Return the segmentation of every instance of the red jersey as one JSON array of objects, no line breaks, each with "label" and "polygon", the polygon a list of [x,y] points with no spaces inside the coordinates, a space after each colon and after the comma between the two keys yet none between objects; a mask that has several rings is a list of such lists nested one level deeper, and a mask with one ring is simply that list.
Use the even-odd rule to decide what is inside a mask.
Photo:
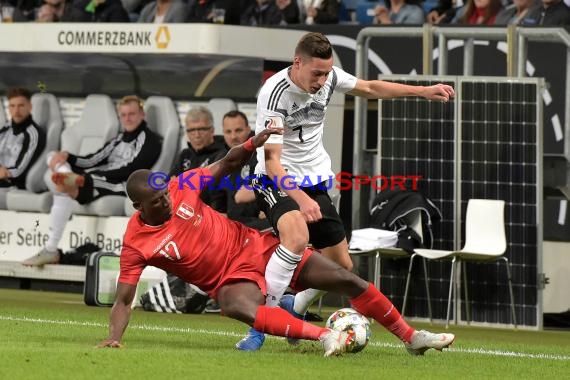
[{"label": "red jersey", "polygon": [[[173,178],[168,185],[172,207],[172,216],[168,221],[159,226],[146,225],[141,219],[138,211],[130,217],[124,237],[120,261],[120,282],[136,285],[143,270],[148,265],[155,266],[175,275],[187,282],[195,285],[215,298],[218,287],[231,280],[256,278],[263,280],[267,262],[279,243],[278,238],[269,233],[262,234],[258,231],[226,218],[206,205],[200,198],[200,176],[213,176],[207,167],[184,172],[184,177],[188,178],[194,189],[186,183],[181,190],[179,178]],[[265,283],[259,285],[265,293]]]}]

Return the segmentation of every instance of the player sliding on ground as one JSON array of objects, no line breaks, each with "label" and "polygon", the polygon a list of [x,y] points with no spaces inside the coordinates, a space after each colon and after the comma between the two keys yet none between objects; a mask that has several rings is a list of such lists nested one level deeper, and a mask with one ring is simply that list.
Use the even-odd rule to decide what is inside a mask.
[{"label": "player sliding on ground", "polygon": [[[128,324],[137,283],[144,268],[149,265],[161,268],[202,289],[219,302],[224,315],[241,321],[264,333],[291,338],[318,340],[322,342],[326,356],[343,354],[353,338],[350,334],[317,326],[296,318],[281,308],[265,306],[266,284],[264,273],[268,260],[279,244],[279,239],[270,233],[265,234],[228,219],[204,204],[200,199],[200,185],[205,177],[218,179],[233,172],[248,161],[254,149],[263,145],[271,134],[281,133],[283,129],[266,129],[241,145],[232,148],[224,158],[204,168],[187,171],[164,187],[154,179],[151,170],[137,170],[127,180],[127,193],[137,211],[129,221],[124,238],[120,262],[120,271],[115,302],[110,315],[109,338],[100,343],[98,347],[121,347],[121,339]],[[335,292],[349,297],[352,307],[365,316],[373,318],[402,340],[411,354],[420,355],[430,348],[441,349],[448,347],[454,340],[454,334],[435,334],[425,331],[417,331],[407,324],[395,307],[378,289],[320,254],[307,249],[294,273],[291,285],[294,289],[315,288]]]}]

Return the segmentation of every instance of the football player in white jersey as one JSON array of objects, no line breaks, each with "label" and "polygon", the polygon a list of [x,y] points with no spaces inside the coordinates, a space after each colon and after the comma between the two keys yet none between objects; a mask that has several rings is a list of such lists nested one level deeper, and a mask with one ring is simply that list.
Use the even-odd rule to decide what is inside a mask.
[{"label": "football player in white jersey", "polygon": [[[281,301],[281,306],[302,318],[309,306],[324,293],[314,289],[309,289],[292,297],[281,297],[289,284],[294,270],[309,242],[324,255],[351,271],[352,266],[343,224],[327,192],[327,182],[333,175],[330,158],[323,145],[324,120],[327,106],[335,90],[351,95],[374,99],[387,99],[410,96],[445,102],[454,96],[453,87],[443,84],[428,86],[413,86],[379,80],[362,80],[333,65],[332,47],[328,39],[321,33],[311,32],[301,38],[296,48],[292,65],[269,78],[260,90],[257,102],[256,134],[270,126],[284,127],[284,135],[271,135],[264,147],[257,148],[258,164],[255,171],[258,176],[252,183],[257,202],[279,235],[281,243],[268,263],[266,271],[267,291],[267,306],[275,306]],[[245,338],[235,346],[239,349],[253,351],[259,349],[263,344],[264,336],[252,329]]]}]

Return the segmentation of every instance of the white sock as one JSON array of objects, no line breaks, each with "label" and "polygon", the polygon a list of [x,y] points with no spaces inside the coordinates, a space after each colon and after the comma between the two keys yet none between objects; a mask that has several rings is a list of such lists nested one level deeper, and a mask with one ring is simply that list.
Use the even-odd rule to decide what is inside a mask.
[{"label": "white sock", "polygon": [[279,245],[275,252],[272,255],[267,265],[265,275],[267,286],[267,291],[266,306],[273,307],[277,306],[280,300],[290,283],[294,271],[302,256],[294,254],[282,245]]},{"label": "white sock", "polygon": [[307,289],[301,292],[300,292],[295,295],[294,307],[293,308],[295,312],[301,315],[304,315],[312,304],[318,299],[328,292],[316,289]]},{"label": "white sock", "polygon": [[74,200],[65,194],[55,193],[53,196],[53,204],[50,213],[50,230],[47,242],[46,241],[45,249],[50,252],[55,252],[63,234],[66,225],[72,213],[74,204]]}]

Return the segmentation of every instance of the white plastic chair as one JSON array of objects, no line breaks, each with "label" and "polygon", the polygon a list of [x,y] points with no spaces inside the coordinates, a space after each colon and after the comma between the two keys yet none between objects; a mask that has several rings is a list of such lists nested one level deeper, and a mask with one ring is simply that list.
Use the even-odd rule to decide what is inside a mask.
[{"label": "white plastic chair", "polygon": [[[470,321],[470,313],[465,266],[465,262],[491,262],[499,260],[504,261],[507,273],[511,304],[512,321],[516,328],[516,318],[513,292],[509,261],[504,255],[507,246],[505,233],[504,212],[505,201],[499,200],[470,199],[467,206],[466,221],[465,245],[460,251],[433,250],[429,249],[415,249],[410,261],[410,269],[416,255],[428,260],[452,260],[446,322],[446,327],[449,327],[452,294],[457,287],[455,275],[458,263],[463,262],[462,272],[465,294],[465,299],[468,322]],[[407,297],[410,280],[411,271],[409,271],[406,283],[406,289],[404,299],[404,308],[407,301]],[[428,298],[428,304],[432,301]],[[455,313],[455,321],[458,318]]]}]

